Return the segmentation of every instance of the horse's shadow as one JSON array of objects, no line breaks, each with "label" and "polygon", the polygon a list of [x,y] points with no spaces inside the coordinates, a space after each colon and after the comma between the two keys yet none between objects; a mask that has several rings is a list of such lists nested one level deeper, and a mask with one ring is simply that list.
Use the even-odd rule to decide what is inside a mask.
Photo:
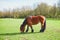
[{"label": "horse's shadow", "polygon": [[32,34],[35,33],[33,34],[37,33],[41,33],[39,32],[32,32],[34,33],[30,32],[26,32],[28,33],[25,32],[23,33],[4,33],[0,34],[1,35],[16,35],[27,34]]}]

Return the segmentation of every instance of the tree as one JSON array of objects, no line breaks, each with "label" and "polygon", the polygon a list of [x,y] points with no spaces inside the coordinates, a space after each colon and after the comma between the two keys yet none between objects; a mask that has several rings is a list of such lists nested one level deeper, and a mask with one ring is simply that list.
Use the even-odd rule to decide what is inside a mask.
[{"label": "tree", "polygon": [[57,4],[58,4],[57,13],[58,13],[58,17],[60,17],[60,0],[59,0]]},{"label": "tree", "polygon": [[45,3],[41,3],[41,5],[40,3],[36,9],[35,8],[35,13],[39,14],[37,15],[42,15],[47,16],[48,12],[48,5]]},{"label": "tree", "polygon": [[55,17],[57,16],[56,9],[56,4],[53,4],[55,5],[51,7],[49,11],[50,14],[49,15],[54,18]]}]

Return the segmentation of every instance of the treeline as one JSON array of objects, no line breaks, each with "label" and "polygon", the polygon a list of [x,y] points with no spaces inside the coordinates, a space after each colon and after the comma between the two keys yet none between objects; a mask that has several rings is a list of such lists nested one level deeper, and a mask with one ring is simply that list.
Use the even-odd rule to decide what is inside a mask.
[{"label": "treeline", "polygon": [[16,8],[18,9],[13,9],[12,11],[10,10],[0,11],[0,18],[23,18],[29,16],[31,16],[36,15],[34,16],[39,15],[43,15],[48,18],[60,18],[60,7],[56,7],[56,5],[51,6],[44,3],[39,4],[34,10],[33,8],[33,10],[28,7],[25,8],[24,6],[22,9]]}]

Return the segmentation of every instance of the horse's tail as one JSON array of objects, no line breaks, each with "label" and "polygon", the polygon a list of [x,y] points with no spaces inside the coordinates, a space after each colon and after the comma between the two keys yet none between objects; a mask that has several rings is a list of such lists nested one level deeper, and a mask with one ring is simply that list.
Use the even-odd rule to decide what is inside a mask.
[{"label": "horse's tail", "polygon": [[46,28],[46,20],[45,20],[44,24],[41,28],[40,32],[44,32]]},{"label": "horse's tail", "polygon": [[46,21],[45,19],[44,26],[44,31],[46,28]]}]

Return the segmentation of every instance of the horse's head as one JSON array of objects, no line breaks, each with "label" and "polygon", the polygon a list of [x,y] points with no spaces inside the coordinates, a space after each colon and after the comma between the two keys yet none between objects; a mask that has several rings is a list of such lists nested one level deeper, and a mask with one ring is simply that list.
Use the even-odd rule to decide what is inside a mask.
[{"label": "horse's head", "polygon": [[26,19],[25,19],[20,27],[20,31],[23,32],[24,32],[26,24],[27,24]]},{"label": "horse's head", "polygon": [[23,32],[24,32],[25,28],[25,26],[23,25],[20,26],[20,31]]}]

